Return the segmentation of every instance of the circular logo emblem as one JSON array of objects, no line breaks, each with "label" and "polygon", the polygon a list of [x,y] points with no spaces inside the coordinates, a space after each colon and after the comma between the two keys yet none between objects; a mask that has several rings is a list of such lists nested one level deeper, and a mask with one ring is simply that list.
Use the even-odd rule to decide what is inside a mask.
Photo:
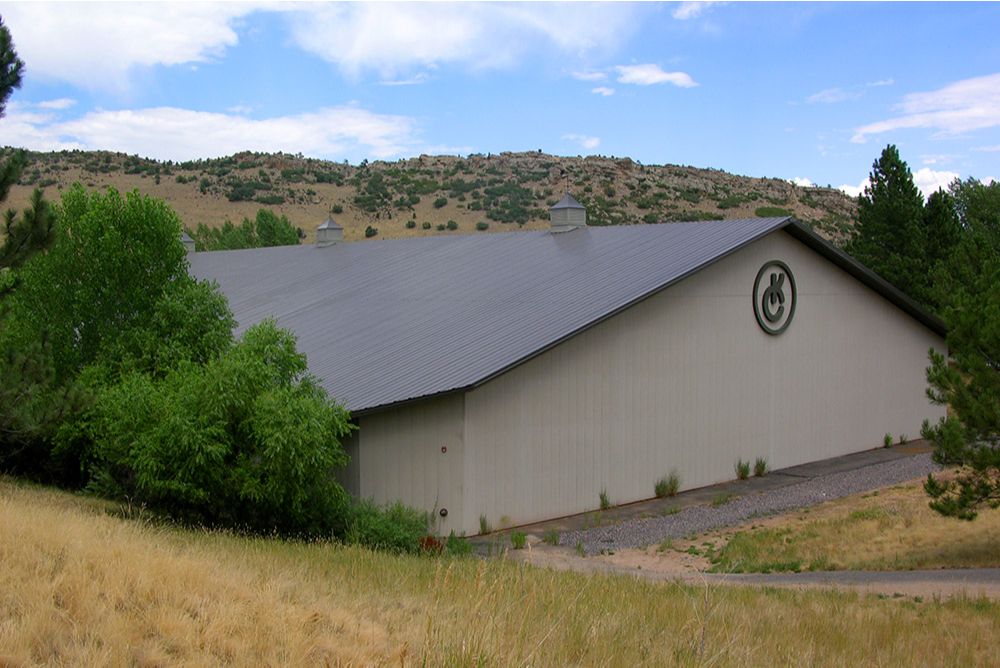
[{"label": "circular logo emblem", "polygon": [[753,288],[753,302],[754,314],[758,324],[767,334],[776,335],[782,333],[793,319],[797,298],[796,288],[793,275],[787,265],[781,261],[773,260],[764,264],[756,275]]}]

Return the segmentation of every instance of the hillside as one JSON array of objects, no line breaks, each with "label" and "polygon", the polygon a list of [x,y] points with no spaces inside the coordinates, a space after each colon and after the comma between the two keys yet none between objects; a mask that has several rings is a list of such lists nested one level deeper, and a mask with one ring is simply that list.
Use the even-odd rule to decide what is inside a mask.
[{"label": "hillside", "polygon": [[53,153],[28,153],[28,165],[8,199],[8,207],[23,208],[33,188],[41,185],[53,199],[58,191],[78,181],[91,188],[134,189],[169,201],[190,229],[202,223],[211,227],[253,216],[262,205],[286,216],[311,239],[316,226],[331,215],[345,228],[345,239],[364,239],[366,228],[377,229],[377,237],[388,238],[439,233],[541,228],[547,224],[547,210],[567,189],[588,208],[589,223],[599,225],[792,214],[828,238],[840,241],[852,225],[856,203],[837,189],[816,187],[803,188],[781,179],[741,177],[717,170],[671,165],[643,165],[627,158],[553,156],[541,153],[504,153],[496,155],[425,156],[392,162],[364,162],[356,166],[283,154],[242,153],[230,157],[177,163],[156,161],[118,153],[67,151]]}]

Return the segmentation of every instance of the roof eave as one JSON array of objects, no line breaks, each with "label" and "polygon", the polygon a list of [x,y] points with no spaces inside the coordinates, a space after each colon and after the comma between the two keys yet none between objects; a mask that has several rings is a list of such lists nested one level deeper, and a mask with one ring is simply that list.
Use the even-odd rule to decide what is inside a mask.
[{"label": "roof eave", "polygon": [[947,327],[943,321],[863,264],[811,230],[807,225],[793,218],[789,218],[784,227],[789,234],[882,296],[936,334],[943,337],[947,334]]}]

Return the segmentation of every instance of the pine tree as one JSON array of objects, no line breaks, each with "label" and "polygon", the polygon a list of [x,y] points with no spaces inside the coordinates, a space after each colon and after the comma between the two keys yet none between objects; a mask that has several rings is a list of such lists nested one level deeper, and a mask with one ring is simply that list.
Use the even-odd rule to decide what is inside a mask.
[{"label": "pine tree", "polygon": [[[3,241],[0,247],[0,297],[12,290],[13,282],[6,270],[19,267],[33,254],[49,246],[54,239],[55,217],[49,205],[43,198],[40,190],[35,190],[29,207],[20,218],[12,209],[5,213],[3,228]],[[6,104],[13,91],[21,86],[24,67],[24,63],[17,55],[10,32],[0,17],[0,118],[4,115]],[[0,166],[0,202],[5,201],[10,189],[18,180],[25,164],[24,151],[17,151]]]},{"label": "pine tree", "polygon": [[[82,392],[72,384],[54,383],[54,371],[49,346],[42,339],[17,347],[6,340],[7,328],[5,302],[0,301],[0,468],[42,476],[53,472],[40,470],[48,467],[48,441],[61,421],[86,402]],[[33,255],[51,245],[55,239],[56,219],[53,209],[36,188],[29,204],[20,217],[12,209],[5,212],[0,241],[0,300],[11,293],[17,285],[17,270]],[[4,114],[10,94],[21,86],[24,64],[16,53],[11,35],[0,17],[0,118]],[[25,164],[24,151],[17,151],[0,165],[0,202],[5,201],[11,188],[18,180]]]},{"label": "pine tree", "polygon": [[854,235],[847,245],[846,251],[908,295],[926,303],[927,265],[925,252],[926,236],[923,224],[924,214],[923,197],[914,183],[911,172],[894,145],[888,145],[874,164],[869,183],[858,200],[858,218]]}]

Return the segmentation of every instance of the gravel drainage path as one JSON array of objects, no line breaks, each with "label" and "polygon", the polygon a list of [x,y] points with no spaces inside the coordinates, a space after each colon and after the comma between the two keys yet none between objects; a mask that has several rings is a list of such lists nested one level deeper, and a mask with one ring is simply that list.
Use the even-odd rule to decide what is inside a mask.
[{"label": "gravel drainage path", "polygon": [[595,554],[607,550],[642,547],[658,543],[666,538],[680,538],[742,523],[752,519],[815,505],[827,501],[895,484],[925,476],[941,468],[932,462],[930,454],[920,454],[883,462],[848,471],[827,474],[775,489],[739,495],[720,505],[703,505],[688,507],[674,514],[656,517],[626,520],[612,525],[581,530],[568,531],[561,534],[559,544],[565,546],[581,546],[586,554]]}]

